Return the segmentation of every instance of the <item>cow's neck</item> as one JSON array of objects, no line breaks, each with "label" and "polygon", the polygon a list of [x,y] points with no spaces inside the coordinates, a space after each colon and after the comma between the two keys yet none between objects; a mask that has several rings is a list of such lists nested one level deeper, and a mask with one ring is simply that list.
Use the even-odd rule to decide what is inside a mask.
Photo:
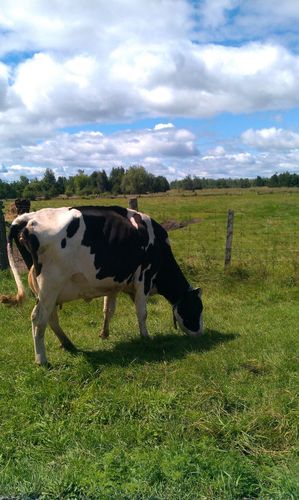
[{"label": "cow's neck", "polygon": [[190,285],[188,282],[179,266],[175,260],[172,254],[167,259],[167,264],[164,264],[163,268],[159,272],[157,278],[157,289],[158,293],[164,296],[172,305],[176,305],[184,294],[190,289]]}]

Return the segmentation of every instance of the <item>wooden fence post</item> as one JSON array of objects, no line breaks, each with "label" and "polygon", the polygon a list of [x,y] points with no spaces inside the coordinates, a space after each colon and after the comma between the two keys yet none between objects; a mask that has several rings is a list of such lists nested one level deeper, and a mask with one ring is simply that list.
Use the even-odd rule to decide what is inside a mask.
[{"label": "wooden fence post", "polygon": [[224,266],[225,268],[230,265],[231,261],[232,242],[233,238],[233,231],[234,215],[234,211],[230,209],[228,210],[227,219],[227,233],[226,240],[225,257]]},{"label": "wooden fence post", "polygon": [[134,210],[138,211],[138,200],[135,196],[134,198],[129,198],[129,208]]},{"label": "wooden fence post", "polygon": [[3,211],[3,203],[0,199],[0,269],[3,270],[7,269],[9,266],[8,258],[7,253],[7,247],[6,230],[5,221]]}]

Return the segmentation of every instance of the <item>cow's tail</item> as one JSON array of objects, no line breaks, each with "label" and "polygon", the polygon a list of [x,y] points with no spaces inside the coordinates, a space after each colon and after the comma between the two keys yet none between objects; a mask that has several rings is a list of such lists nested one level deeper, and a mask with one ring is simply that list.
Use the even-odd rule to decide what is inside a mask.
[{"label": "cow's tail", "polygon": [[12,248],[13,240],[15,236],[14,231],[13,225],[9,233],[7,246],[7,250],[8,258],[11,270],[15,280],[17,287],[17,293],[14,295],[0,295],[0,302],[9,305],[19,305],[25,300],[26,296],[26,292],[19,273],[14,260]]}]

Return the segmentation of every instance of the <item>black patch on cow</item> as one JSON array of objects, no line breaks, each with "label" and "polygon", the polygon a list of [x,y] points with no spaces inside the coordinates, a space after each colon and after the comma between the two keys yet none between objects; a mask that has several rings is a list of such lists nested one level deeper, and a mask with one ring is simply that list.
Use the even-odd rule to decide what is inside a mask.
[{"label": "black patch on cow", "polygon": [[33,261],[32,256],[30,252],[24,245],[20,240],[20,238],[22,231],[25,227],[27,223],[27,220],[17,224],[12,224],[9,231],[8,237],[8,241],[12,246],[12,242],[15,242],[16,245],[29,271],[33,264]]},{"label": "black patch on cow", "polygon": [[128,218],[128,210],[121,207],[85,207],[76,207],[82,214],[84,222],[86,227],[81,244],[90,248],[90,252],[94,255],[94,265],[97,272],[96,277],[100,280],[111,276],[116,282],[122,282],[127,280],[132,281],[132,277],[138,267],[143,264],[146,244],[148,237],[146,225],[141,224],[137,230],[131,223]]},{"label": "black patch on cow", "polygon": [[189,330],[193,332],[198,332],[200,327],[200,318],[203,310],[203,306],[197,290],[191,290],[182,297],[177,306],[177,310],[183,321],[184,326]]},{"label": "black patch on cow", "polygon": [[67,244],[66,238],[63,238],[61,242],[61,248],[65,248],[66,246],[66,242]]},{"label": "black patch on cow", "polygon": [[68,238],[72,238],[75,235],[79,228],[80,222],[80,218],[76,217],[74,217],[67,227],[66,233]]},{"label": "black patch on cow", "polygon": [[144,243],[145,247],[147,247],[149,243],[149,236],[146,224],[144,220],[142,218],[140,214],[136,212],[135,214],[134,212],[133,218],[136,223],[138,227],[138,229],[145,229],[144,236]]},{"label": "black patch on cow", "polygon": [[27,228],[26,226],[21,233],[20,237],[22,238],[23,243],[25,247],[31,255],[36,275],[37,276],[41,273],[42,265],[38,260],[38,250],[40,246],[39,240],[35,234],[31,234]]},{"label": "black patch on cow", "polygon": [[144,291],[145,295],[148,295],[151,289],[153,275],[151,267],[150,269],[145,270],[144,281]]}]

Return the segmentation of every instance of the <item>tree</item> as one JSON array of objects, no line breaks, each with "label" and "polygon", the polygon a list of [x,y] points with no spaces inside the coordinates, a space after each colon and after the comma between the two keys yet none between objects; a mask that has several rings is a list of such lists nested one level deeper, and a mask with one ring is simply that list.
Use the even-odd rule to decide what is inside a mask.
[{"label": "tree", "polygon": [[193,179],[193,188],[199,190],[203,188],[203,184],[201,179],[199,177],[195,176]]},{"label": "tree", "polygon": [[254,183],[257,187],[261,187],[265,185],[265,178],[264,180],[261,176],[257,176],[254,182]]},{"label": "tree", "polygon": [[67,178],[62,176],[59,176],[56,183],[57,194],[64,194],[66,190],[67,184]]},{"label": "tree", "polygon": [[43,177],[41,181],[41,186],[43,194],[46,198],[51,198],[56,196],[57,195],[57,191],[56,180],[54,173],[51,169],[46,169],[46,170]]},{"label": "tree", "polygon": [[131,166],[128,170],[124,175],[122,181],[121,188],[124,193],[133,194],[143,194],[149,191],[150,183],[150,177],[148,173],[143,166]]},{"label": "tree", "polygon": [[27,185],[25,187],[23,191],[23,197],[31,200],[35,200],[38,197],[44,196],[43,195],[41,183],[41,182],[37,180],[33,180]]},{"label": "tree", "polygon": [[16,197],[21,197],[23,196],[23,192],[25,188],[29,183],[29,179],[25,176],[21,175],[19,181],[15,182],[16,193]]},{"label": "tree", "polygon": [[278,187],[279,183],[279,179],[277,173],[275,173],[275,174],[271,176],[268,182],[268,185],[271,187]]},{"label": "tree", "polygon": [[153,192],[165,192],[169,190],[169,183],[165,177],[163,176],[158,176],[153,178]]},{"label": "tree", "polygon": [[74,193],[77,194],[82,194],[84,193],[84,189],[88,186],[89,181],[89,177],[84,173],[84,170],[78,170],[78,174],[73,177],[73,181]]},{"label": "tree", "polygon": [[190,175],[187,175],[182,181],[182,189],[190,190],[194,190],[193,181]]},{"label": "tree", "polygon": [[109,180],[110,190],[111,190],[113,194],[118,194],[122,193],[122,182],[125,172],[124,168],[122,167],[113,167],[111,171],[109,176]]},{"label": "tree", "polygon": [[99,192],[102,193],[109,191],[109,183],[107,175],[105,170],[103,170],[98,172],[97,173],[97,187]]}]

